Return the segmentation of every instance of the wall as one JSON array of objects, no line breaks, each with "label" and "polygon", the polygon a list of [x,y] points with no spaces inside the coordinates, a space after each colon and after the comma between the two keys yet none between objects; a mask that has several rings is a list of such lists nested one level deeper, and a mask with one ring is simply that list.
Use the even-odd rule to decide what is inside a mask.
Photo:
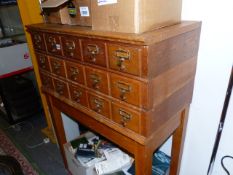
[{"label": "wall", "polygon": [[[233,24],[232,20],[233,14],[233,4],[232,0],[224,0],[220,1],[212,0],[183,0],[183,7],[182,18],[188,20],[199,20],[203,21],[200,45],[193,100],[191,105],[190,114],[185,144],[180,175],[202,175],[206,174],[212,151],[224,100],[233,61]],[[224,129],[219,151],[215,164],[213,175],[217,175],[224,174],[220,166],[219,158],[226,153],[233,154],[233,142],[232,138],[233,128],[233,110],[232,99],[229,107],[227,123]],[[233,166],[231,162],[231,170]]]}]

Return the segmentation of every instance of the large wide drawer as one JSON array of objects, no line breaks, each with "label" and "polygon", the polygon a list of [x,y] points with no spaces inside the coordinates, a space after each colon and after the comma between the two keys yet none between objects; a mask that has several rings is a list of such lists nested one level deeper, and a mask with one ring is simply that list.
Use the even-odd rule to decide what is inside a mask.
[{"label": "large wide drawer", "polygon": [[84,73],[83,66],[80,65],[76,63],[67,61],[65,62],[66,64],[67,78],[72,81],[82,84],[84,84]]},{"label": "large wide drawer", "polygon": [[109,88],[108,77],[107,72],[99,70],[100,69],[89,68],[91,67],[85,67],[86,73],[86,78],[87,86],[90,88],[103,93],[105,94],[109,94]]},{"label": "large wide drawer", "polygon": [[63,81],[53,78],[54,88],[56,93],[67,98],[69,98],[69,95],[67,83]]},{"label": "large wide drawer", "polygon": [[82,40],[82,45],[83,55],[84,61],[92,64],[101,66],[106,67],[106,60],[105,43],[102,41],[100,41],[85,39]]},{"label": "large wide drawer", "polygon": [[113,74],[110,74],[111,95],[115,98],[120,99],[120,100],[134,105],[139,106],[141,105],[141,99],[140,101],[141,95],[141,82],[131,79],[115,74],[111,73]]},{"label": "large wide drawer", "polygon": [[60,39],[59,35],[55,35],[46,33],[45,36],[45,40],[47,48],[47,51],[51,54],[60,56],[62,55],[62,51]]},{"label": "large wide drawer", "polygon": [[86,107],[88,106],[87,99],[87,97],[85,89],[80,87],[81,86],[73,85],[74,84],[69,84],[69,88],[71,97],[71,100],[76,103],[80,104]]},{"label": "large wide drawer", "polygon": [[50,59],[51,71],[51,72],[59,76],[66,77],[65,71],[64,64],[63,60],[62,60],[58,58],[50,57],[49,61]]},{"label": "large wide drawer", "polygon": [[47,56],[43,54],[36,53],[37,62],[40,69],[46,70],[47,71],[51,71],[50,68],[48,57],[49,56]]},{"label": "large wide drawer", "polygon": [[45,43],[44,38],[42,33],[34,32],[32,34],[32,39],[33,45],[36,50],[46,51]]},{"label": "large wide drawer", "polygon": [[53,90],[54,88],[52,78],[46,74],[42,72],[40,72],[40,76],[42,84],[45,88]]},{"label": "large wide drawer", "polygon": [[140,76],[141,68],[140,63],[141,59],[141,55],[142,49],[137,47],[129,46],[114,44],[109,44],[107,45],[108,49],[108,53],[109,63],[111,69],[119,70],[119,71],[135,75]]},{"label": "large wide drawer", "polygon": [[80,45],[78,37],[72,36],[62,36],[61,39],[62,46],[64,55],[67,59],[80,60],[81,60],[81,52]]},{"label": "large wide drawer", "polygon": [[88,93],[88,98],[90,109],[91,109],[96,112],[104,116],[109,118],[110,116],[110,102],[109,100],[102,97],[98,95],[94,95],[90,93]]},{"label": "large wide drawer", "polygon": [[138,133],[140,132],[140,113],[132,110],[128,108],[126,108],[122,105],[116,104],[117,103],[112,103],[112,117],[113,121],[114,121],[119,124],[123,127],[127,128],[134,131]]}]

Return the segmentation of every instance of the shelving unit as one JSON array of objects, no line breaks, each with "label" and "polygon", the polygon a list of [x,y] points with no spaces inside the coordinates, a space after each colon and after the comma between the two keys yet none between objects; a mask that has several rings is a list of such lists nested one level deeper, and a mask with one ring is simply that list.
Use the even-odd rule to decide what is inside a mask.
[{"label": "shelving unit", "polygon": [[[39,111],[37,109],[33,112],[29,110],[33,110],[33,105],[38,109],[39,103],[38,96],[33,84],[29,79],[24,81],[29,85],[25,88],[34,92],[31,94],[26,94],[29,96],[22,96],[18,98],[13,98],[22,93],[22,89],[17,92],[10,91],[10,89],[19,87],[19,79],[24,80],[20,77],[23,73],[27,73],[33,70],[32,64],[29,53],[26,41],[23,24],[22,26],[19,10],[18,6],[16,1],[1,1],[0,8],[0,25],[2,33],[0,39],[0,49],[1,53],[0,58],[1,65],[0,66],[0,94],[1,98],[0,105],[0,111],[3,115],[2,116],[6,118],[11,125],[19,121],[23,120],[29,116]],[[9,84],[10,81],[13,87]],[[14,77],[18,77],[17,79]]]}]

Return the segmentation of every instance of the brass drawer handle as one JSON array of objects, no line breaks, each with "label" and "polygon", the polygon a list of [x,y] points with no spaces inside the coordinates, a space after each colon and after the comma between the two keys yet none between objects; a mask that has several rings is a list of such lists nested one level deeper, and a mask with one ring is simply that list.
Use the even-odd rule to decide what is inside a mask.
[{"label": "brass drawer handle", "polygon": [[70,51],[74,50],[75,49],[75,45],[74,41],[69,41],[67,40],[65,44],[66,45],[66,49]]},{"label": "brass drawer handle", "polygon": [[56,74],[60,74],[61,72],[61,63],[57,62],[53,62],[53,67],[54,71]]},{"label": "brass drawer handle", "polygon": [[36,34],[35,36],[34,34],[34,39],[36,47],[40,49],[41,49],[42,40],[41,36]]},{"label": "brass drawer handle", "polygon": [[126,98],[126,93],[130,93],[131,89],[132,89],[131,86],[125,83],[121,82],[117,82],[117,86],[120,91],[120,98],[121,100],[126,101],[127,97]]},{"label": "brass drawer handle", "polygon": [[35,34],[34,36],[34,40],[37,42],[41,42],[42,40],[40,35],[39,34]]},{"label": "brass drawer handle", "polygon": [[97,89],[101,88],[99,86],[99,84],[101,81],[101,77],[96,74],[92,74],[91,73],[90,78],[92,81],[92,87],[97,90]]},{"label": "brass drawer handle", "polygon": [[56,51],[61,49],[61,48],[60,44],[58,44],[56,43],[56,39],[53,37],[51,36],[50,35],[48,40],[52,48],[51,52],[58,52]]},{"label": "brass drawer handle", "polygon": [[47,78],[44,77],[42,83],[43,81],[43,85],[47,87],[49,86],[49,78],[45,77]]},{"label": "brass drawer handle", "polygon": [[74,55],[73,51],[75,50],[75,42],[73,41],[69,41],[67,40],[65,44],[66,48],[67,53],[68,51],[69,56],[73,57]]},{"label": "brass drawer handle", "polygon": [[119,68],[119,69],[123,71],[124,69],[125,71],[125,67],[124,62],[126,60],[130,60],[130,52],[127,50],[119,49],[115,51],[115,55],[117,59],[117,65]]},{"label": "brass drawer handle", "polygon": [[44,56],[39,56],[40,67],[44,69],[46,68],[46,64],[45,63],[46,61]]},{"label": "brass drawer handle", "polygon": [[99,99],[97,99],[97,98],[93,100],[95,107],[94,111],[98,112],[99,114],[102,110],[103,106],[103,101]]},{"label": "brass drawer handle", "polygon": [[73,57],[74,55],[74,53],[72,52],[68,52],[70,57]]},{"label": "brass drawer handle", "polygon": [[89,54],[90,58],[91,61],[94,62],[96,61],[96,55],[100,54],[99,53],[99,47],[97,45],[93,44],[88,44],[87,46],[87,50]]},{"label": "brass drawer handle", "polygon": [[73,99],[75,101],[78,103],[80,102],[80,99],[82,95],[82,92],[80,91],[74,90],[73,93],[74,94]]},{"label": "brass drawer handle", "polygon": [[70,79],[75,80],[76,81],[79,74],[79,70],[78,69],[74,67],[70,67],[69,71],[70,69]]},{"label": "brass drawer handle", "polygon": [[132,119],[132,115],[128,113],[121,109],[119,109],[119,114],[121,117],[121,123],[123,127],[124,125],[124,128],[131,119]]},{"label": "brass drawer handle", "polygon": [[61,95],[65,94],[64,93],[64,84],[59,82],[56,84],[56,91]]}]

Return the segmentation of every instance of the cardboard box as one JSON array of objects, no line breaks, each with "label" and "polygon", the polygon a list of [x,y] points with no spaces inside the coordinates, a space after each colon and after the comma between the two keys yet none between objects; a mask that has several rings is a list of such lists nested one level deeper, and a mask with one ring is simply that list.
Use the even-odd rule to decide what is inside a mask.
[{"label": "cardboard box", "polygon": [[73,0],[72,2],[75,7],[73,12],[77,13],[75,14],[77,15],[71,16],[69,15],[69,11],[67,5],[68,0],[48,0],[44,2],[41,4],[44,14],[45,18],[45,22],[50,23],[56,23],[73,25],[90,26],[92,25],[91,15],[91,11],[90,7],[91,3],[91,0]]},{"label": "cardboard box", "polygon": [[141,33],[162,27],[175,24],[180,22],[181,18],[182,0],[92,0],[91,9],[92,7],[92,22],[93,30],[101,30],[118,32],[135,33]]},{"label": "cardboard box", "polygon": [[71,18],[71,23],[76,23],[72,21],[76,21],[77,26],[78,25],[85,26],[92,26],[92,22],[91,7],[91,0],[76,0],[74,1],[76,8],[77,12],[77,16],[75,20],[75,18]]},{"label": "cardboard box", "polygon": [[96,171],[94,170],[94,166],[88,167],[86,167],[82,166],[74,156],[74,155],[70,150],[69,148],[71,147],[70,143],[66,143],[65,145],[64,143],[64,149],[67,162],[68,168],[68,169],[72,175],[97,175]]},{"label": "cardboard box", "polygon": [[[97,174],[94,168],[94,165],[89,167],[86,167],[82,165],[81,164],[75,157],[75,153],[71,151],[71,143],[69,142],[64,144],[64,150],[67,162],[68,168],[68,169],[72,175],[97,175]],[[87,137],[87,138],[95,136],[94,135],[94,134],[90,132],[88,132],[77,138]]]}]

